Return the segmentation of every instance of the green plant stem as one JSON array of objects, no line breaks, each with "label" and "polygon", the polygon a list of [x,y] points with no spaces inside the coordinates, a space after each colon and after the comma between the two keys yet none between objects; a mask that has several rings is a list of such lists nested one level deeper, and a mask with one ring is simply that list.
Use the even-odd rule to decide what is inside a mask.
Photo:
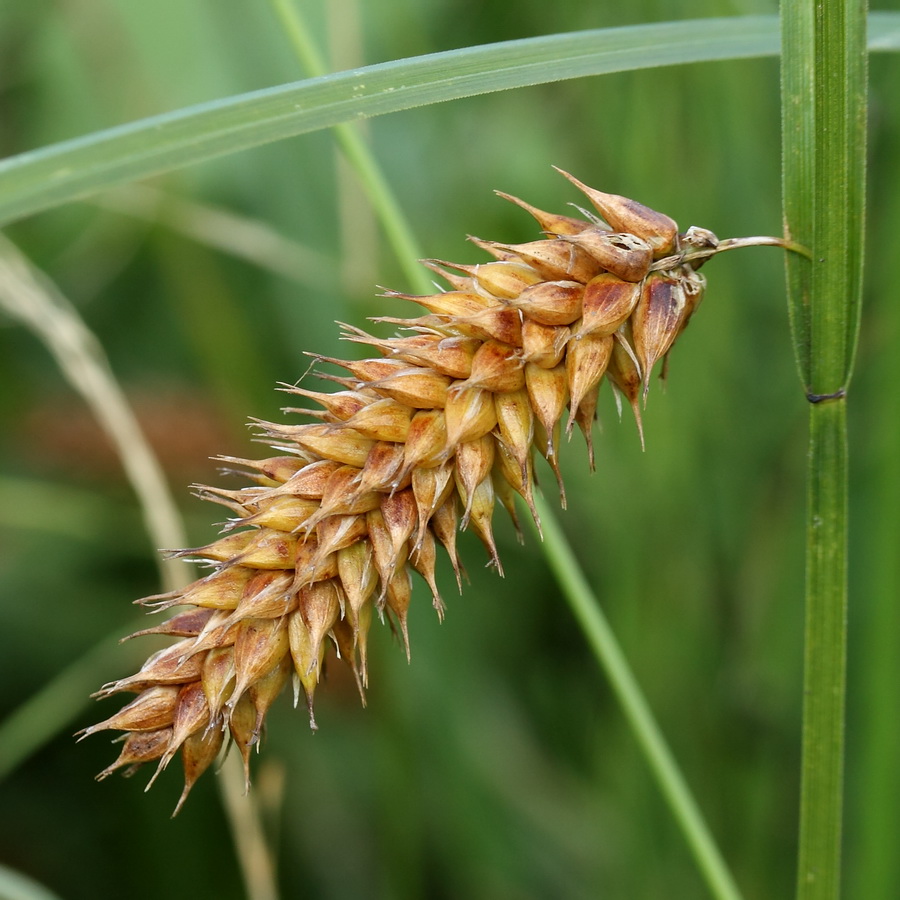
[{"label": "green plant stem", "polygon": [[783,182],[786,229],[790,237],[812,249],[811,260],[788,254],[787,277],[794,349],[805,395],[810,404],[810,443],[808,476],[806,609],[799,850],[797,900],[835,900],[840,896],[847,626],[847,394],[857,344],[863,263],[866,88],[865,0],[786,0],[782,9]]},{"label": "green plant stem", "polygon": [[741,895],[715,843],[699,808],[634,676],[595,595],[592,591],[553,512],[538,494],[535,501],[542,523],[544,553],[561,589],[590,645],[596,659],[608,678],[615,695],[669,807],[680,827],[712,895],[720,900],[739,900]]},{"label": "green plant stem", "polygon": [[[368,146],[357,128],[349,124],[340,124],[332,129],[342,152],[356,174],[380,222],[397,260],[414,291],[425,294],[430,292],[429,280],[417,261],[423,254],[392,190]],[[269,0],[299,60],[310,76],[319,77],[327,74],[325,63],[310,34],[305,20],[292,0]]]},{"label": "green plant stem", "polygon": [[798,897],[804,900],[830,900],[840,895],[842,798],[843,786],[847,595],[846,587],[847,491],[846,401],[841,400],[811,405],[807,540],[807,594],[805,634],[800,853],[798,867]]}]

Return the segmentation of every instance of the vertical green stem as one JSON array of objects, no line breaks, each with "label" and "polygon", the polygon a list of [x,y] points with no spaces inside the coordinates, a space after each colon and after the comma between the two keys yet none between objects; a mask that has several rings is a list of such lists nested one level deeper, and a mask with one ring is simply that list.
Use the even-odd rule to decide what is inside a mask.
[{"label": "vertical green stem", "polygon": [[791,253],[787,270],[792,330],[799,372],[810,408],[810,445],[808,479],[806,612],[798,887],[797,900],[835,900],[840,895],[847,593],[847,458],[846,399],[857,341],[863,258],[866,83],[865,0],[784,0],[782,7],[782,87],[785,215],[787,235],[812,249],[810,261]]},{"label": "vertical green stem", "polygon": [[[339,146],[356,173],[380,221],[397,260],[414,290],[426,294],[431,292],[430,280],[416,260],[421,256],[417,241],[388,183],[368,146],[356,128],[346,124],[332,128]],[[271,5],[301,64],[312,77],[323,75],[328,71],[323,58],[310,35],[307,25],[294,0],[270,0]]]},{"label": "vertical green stem", "polygon": [[810,438],[807,539],[807,592],[805,638],[800,845],[798,868],[798,898],[805,900],[834,900],[840,893],[844,734],[846,619],[847,595],[846,587],[847,475],[846,401],[814,404],[810,411]]}]

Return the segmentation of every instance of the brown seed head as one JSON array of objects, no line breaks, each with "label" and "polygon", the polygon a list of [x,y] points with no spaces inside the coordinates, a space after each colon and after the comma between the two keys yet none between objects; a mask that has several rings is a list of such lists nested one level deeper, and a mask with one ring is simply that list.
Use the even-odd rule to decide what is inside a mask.
[{"label": "brown seed head", "polygon": [[522,245],[472,240],[494,260],[474,265],[424,261],[450,288],[424,297],[390,291],[383,296],[414,301],[428,312],[413,319],[374,319],[398,328],[394,336],[376,337],[352,325],[342,325],[342,339],[371,348],[372,358],[350,361],[314,355],[317,364],[337,365],[345,374],[316,373],[338,388],[331,393],[284,385],[281,389],[321,408],[297,411],[316,420],[311,424],[256,423],[277,454],[261,460],[220,457],[246,484],[236,489],[197,485],[196,492],[230,511],[222,536],[206,545],[172,554],[201,561],[214,570],[186,588],[137,601],[155,612],[185,606],[160,624],[136,633],[172,635],[178,642],[150,657],[138,673],[105,686],[99,696],[129,691],[138,695],[116,713],[81,734],[111,729],[126,733],[118,759],[97,777],[156,761],[160,772],[180,753],[185,783],[179,809],[197,778],[213,763],[227,732],[241,755],[248,780],[250,751],[260,743],[267,712],[289,681],[304,695],[314,729],[314,697],[329,655],[337,655],[351,670],[362,697],[368,681],[368,635],[374,612],[389,622],[408,653],[412,569],[423,577],[439,616],[445,612],[438,576],[440,546],[446,552],[460,588],[464,574],[455,543],[459,527],[471,529],[485,545],[489,563],[502,572],[493,520],[495,506],[504,506],[519,529],[514,497],[521,496],[536,523],[534,451],[549,461],[566,504],[558,453],[564,415],[567,434],[577,425],[584,434],[593,468],[593,426],[604,376],[632,408],[641,431],[640,414],[655,364],[668,354],[702,297],[706,281],[695,270],[717,250],[778,240],[758,238],[720,242],[711,232],[693,227],[680,236],[672,219],[626,198],[594,190],[565,175],[599,211],[585,220],[545,212],[509,195],[501,194],[535,218],[546,237]]}]

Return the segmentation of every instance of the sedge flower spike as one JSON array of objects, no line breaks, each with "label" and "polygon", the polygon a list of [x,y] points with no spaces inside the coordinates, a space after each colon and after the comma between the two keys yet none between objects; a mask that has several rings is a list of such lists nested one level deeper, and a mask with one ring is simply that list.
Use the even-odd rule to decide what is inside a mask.
[{"label": "sedge flower spike", "polygon": [[154,611],[179,610],[163,623],[136,633],[173,636],[177,642],[151,656],[138,673],[103,686],[97,695],[136,694],[119,712],[83,731],[83,737],[104,730],[124,731],[120,755],[98,778],[156,761],[156,777],[178,754],[186,783],[176,811],[229,738],[241,754],[249,783],[249,754],[259,743],[267,712],[278,695],[292,682],[295,703],[304,696],[314,730],[313,698],[327,663],[336,657],[353,675],[364,703],[368,678],[367,639],[372,618],[387,619],[409,653],[407,618],[414,570],[424,579],[439,617],[445,609],[435,576],[439,544],[447,554],[460,587],[464,571],[455,547],[458,528],[473,530],[485,546],[490,564],[503,574],[491,523],[498,501],[518,526],[515,497],[522,497],[540,529],[534,502],[534,450],[546,458],[557,478],[562,505],[566,499],[557,457],[561,433],[583,432],[593,469],[592,427],[603,377],[633,411],[639,428],[651,374],[687,325],[704,293],[705,279],[697,270],[709,256],[734,247],[765,243],[800,249],[779,237],[720,241],[707,229],[680,230],[671,218],[624,197],[594,190],[562,171],[597,211],[580,218],[545,212],[509,195],[499,194],[536,218],[544,238],[519,245],[471,239],[494,260],[473,265],[423,261],[448,287],[425,297],[390,291],[383,295],[418,303],[427,313],[411,319],[377,318],[398,328],[399,335],[381,338],[343,324],[343,339],[367,348],[369,357],[347,361],[314,355],[320,377],[338,386],[329,392],[282,385],[283,390],[319,408],[288,408],[314,418],[311,424],[257,423],[275,455],[259,460],[220,458],[250,483],[237,489],[197,486],[197,494],[230,510],[222,536],[204,547],[175,551],[174,556],[203,561],[212,571],[185,588],[137,601]]}]

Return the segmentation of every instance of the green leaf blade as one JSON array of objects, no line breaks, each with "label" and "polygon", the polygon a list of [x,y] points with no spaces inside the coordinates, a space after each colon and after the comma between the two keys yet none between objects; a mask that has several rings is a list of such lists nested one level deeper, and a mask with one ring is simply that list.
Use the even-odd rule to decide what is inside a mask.
[{"label": "green leaf blade", "polygon": [[[0,226],[103,190],[272,142],[349,122],[476,95],[577,78],[679,64],[776,56],[779,51],[778,19],[772,15],[689,20],[561,34],[462,49],[389,62],[243,94],[171,112],[27,152],[0,161]],[[870,16],[870,47],[884,52],[900,48],[900,13],[880,13]]]},{"label": "green leaf blade", "polygon": [[235,96],[142,120],[11,157],[0,163],[0,225],[108,188],[271,142],[351,121],[486,93],[594,75],[685,63],[778,55],[778,24],[773,15],[727,19],[691,20],[562,34],[469,48],[380,64]]}]

